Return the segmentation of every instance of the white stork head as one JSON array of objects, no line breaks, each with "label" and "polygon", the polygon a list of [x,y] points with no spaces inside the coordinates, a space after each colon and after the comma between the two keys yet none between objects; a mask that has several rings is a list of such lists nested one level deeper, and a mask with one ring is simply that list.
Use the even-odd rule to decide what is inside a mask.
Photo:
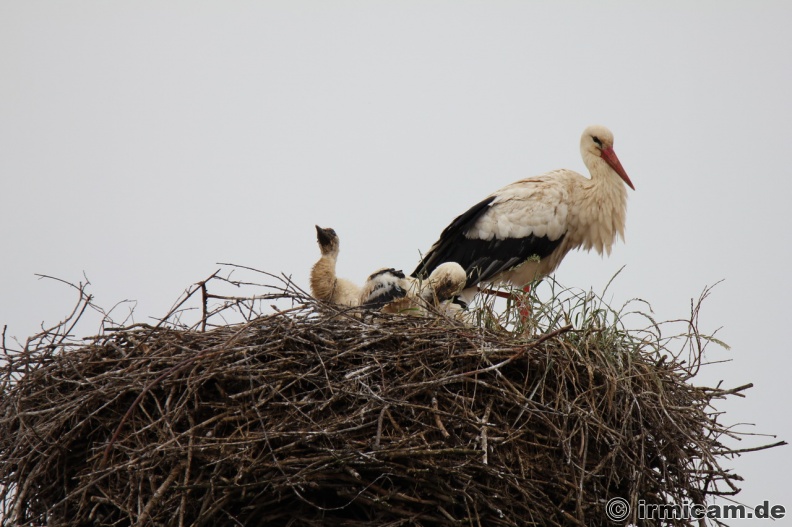
[{"label": "white stork head", "polygon": [[614,138],[612,132],[604,126],[598,125],[592,125],[585,129],[581,137],[581,154],[585,163],[594,178],[601,172],[597,169],[602,165],[598,162],[598,159],[604,160],[611,169],[631,188],[635,191],[635,188],[615,153],[613,149]]},{"label": "white stork head", "polygon": [[333,228],[322,228],[316,225],[317,236],[317,240],[322,255],[325,256],[337,257],[340,249],[340,240]]}]

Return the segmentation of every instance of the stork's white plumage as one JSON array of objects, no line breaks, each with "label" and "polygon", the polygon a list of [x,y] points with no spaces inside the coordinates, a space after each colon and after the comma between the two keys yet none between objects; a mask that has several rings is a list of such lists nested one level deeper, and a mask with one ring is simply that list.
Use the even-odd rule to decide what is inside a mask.
[{"label": "stork's white plumage", "polygon": [[426,277],[443,262],[458,262],[465,270],[468,279],[461,300],[470,303],[477,291],[477,285],[483,283],[498,284],[507,282],[520,288],[554,271],[570,249],[581,248],[609,254],[616,238],[624,238],[627,194],[625,185],[635,189],[613,150],[613,135],[606,127],[594,125],[587,128],[581,136],[580,147],[583,160],[590,173],[591,179],[569,170],[559,170],[515,182],[497,191],[453,220],[417,267],[412,276]]},{"label": "stork's white plumage", "polygon": [[332,228],[324,229],[316,225],[317,239],[321,253],[321,257],[312,268],[310,276],[310,287],[312,296],[317,299],[351,307],[358,306],[360,302],[361,288],[356,284],[346,279],[336,277],[336,265],[340,250],[340,239]]}]

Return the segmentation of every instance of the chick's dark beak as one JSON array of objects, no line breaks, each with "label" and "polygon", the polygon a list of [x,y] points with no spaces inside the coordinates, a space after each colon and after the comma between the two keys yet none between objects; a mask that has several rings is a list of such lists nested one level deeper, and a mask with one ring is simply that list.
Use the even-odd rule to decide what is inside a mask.
[{"label": "chick's dark beak", "polygon": [[324,229],[316,225],[317,236],[317,240],[320,245],[325,246],[331,243],[334,234],[335,234],[334,230],[330,228]]}]

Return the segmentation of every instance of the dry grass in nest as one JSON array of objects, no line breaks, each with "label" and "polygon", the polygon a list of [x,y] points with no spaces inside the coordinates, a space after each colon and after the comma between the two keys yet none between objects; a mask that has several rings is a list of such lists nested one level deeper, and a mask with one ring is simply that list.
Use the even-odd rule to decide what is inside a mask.
[{"label": "dry grass in nest", "polygon": [[[713,496],[735,494],[740,477],[721,466],[725,458],[739,453],[721,440],[735,433],[719,423],[713,401],[742,392],[748,385],[729,390],[692,385],[707,339],[696,330],[697,304],[685,335],[667,340],[653,322],[646,331],[626,331],[617,313],[591,295],[553,296],[543,304],[533,297],[532,327],[508,332],[486,306],[479,311],[484,320],[477,328],[441,316],[413,317],[361,313],[319,304],[287,281],[255,299],[212,296],[207,289],[219,279],[217,274],[196,286],[177,307],[203,293],[203,316],[198,324],[185,328],[176,309],[157,324],[108,329],[80,343],[68,338],[71,326],[92,301],[80,286],[81,303],[66,322],[29,340],[20,351],[5,350],[0,408],[0,478],[2,525],[157,525],[424,526],[611,525],[604,511],[609,498],[622,497],[630,503],[707,503]],[[244,322],[213,326],[212,321],[244,313]],[[263,315],[259,305],[273,301],[290,304]],[[653,524],[632,517],[633,525]]]}]

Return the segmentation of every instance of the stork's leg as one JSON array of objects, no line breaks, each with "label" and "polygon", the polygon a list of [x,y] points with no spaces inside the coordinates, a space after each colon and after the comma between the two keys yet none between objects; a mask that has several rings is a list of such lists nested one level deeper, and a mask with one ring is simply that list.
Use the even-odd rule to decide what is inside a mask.
[{"label": "stork's leg", "polygon": [[522,295],[512,292],[508,292],[491,289],[481,289],[481,292],[486,294],[508,299],[517,307],[520,318],[521,325],[525,328],[532,311],[528,297],[531,290],[531,285],[529,284],[522,288],[523,293]]},{"label": "stork's leg", "polygon": [[524,286],[522,290],[525,294],[520,297],[517,300],[519,307],[519,311],[523,327],[526,325],[527,321],[531,314],[531,307],[528,299],[528,295],[531,290],[531,285],[529,284]]}]

